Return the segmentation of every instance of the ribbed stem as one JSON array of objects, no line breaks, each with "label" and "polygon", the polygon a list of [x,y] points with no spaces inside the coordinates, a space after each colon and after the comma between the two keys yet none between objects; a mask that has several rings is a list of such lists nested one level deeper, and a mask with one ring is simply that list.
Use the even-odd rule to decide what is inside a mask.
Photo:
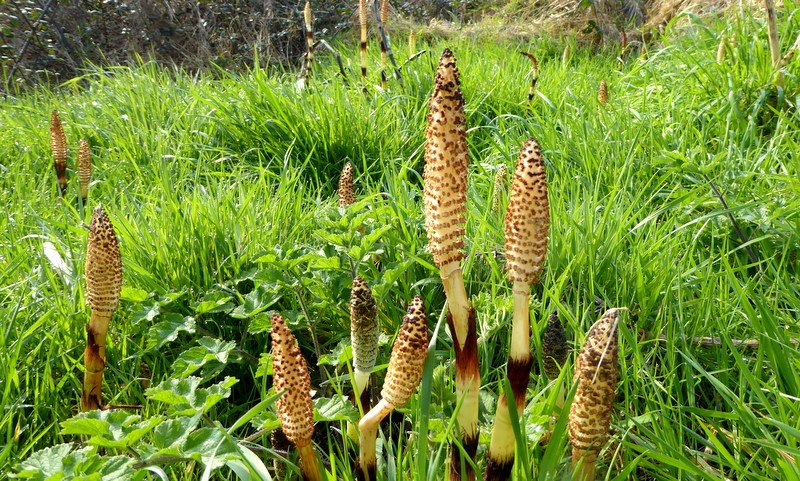
[{"label": "ribbed stem", "polygon": [[456,400],[461,405],[457,415],[457,419],[461,432],[461,444],[470,461],[465,461],[462,469],[461,451],[455,446],[451,446],[450,473],[450,480],[475,480],[475,474],[471,463],[474,459],[476,454],[479,434],[478,427],[480,377],[477,353],[477,343],[475,311],[469,306],[466,330],[463,342],[457,339],[457,328],[453,320],[452,311],[448,314],[447,319],[451,334],[454,338],[455,360],[455,388]]},{"label": "ribbed stem", "polygon": [[377,462],[376,453],[376,444],[377,432],[380,422],[389,414],[393,411],[395,407],[382,398],[381,401],[363,417],[359,423],[359,439],[360,451],[358,461],[358,477],[359,481],[371,481],[376,479],[375,475]]},{"label": "ribbed stem", "polygon": [[322,470],[318,459],[313,447],[313,444],[310,443],[302,446],[297,446],[298,453],[300,459],[301,475],[304,481],[323,481]]},{"label": "ribbed stem", "polygon": [[111,312],[92,312],[87,328],[87,343],[84,355],[84,380],[80,403],[82,412],[97,409],[102,409],[102,384],[106,358],[106,336],[111,317]]},{"label": "ribbed stem", "polygon": [[367,66],[367,13],[366,0],[359,0],[359,9],[360,31],[361,36],[360,39],[360,55],[361,67],[362,81],[366,82]]}]

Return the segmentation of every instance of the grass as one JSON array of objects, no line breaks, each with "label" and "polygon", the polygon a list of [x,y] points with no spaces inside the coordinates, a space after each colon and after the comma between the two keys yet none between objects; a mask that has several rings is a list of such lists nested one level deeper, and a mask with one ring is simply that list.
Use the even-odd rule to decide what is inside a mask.
[{"label": "grass", "polygon": [[[243,445],[269,447],[256,451],[270,468],[275,460],[296,477],[296,463],[265,435],[232,444],[276,422],[271,401],[249,411],[269,396],[268,312],[281,311],[296,334],[312,368],[320,422],[315,440],[334,479],[353,479],[343,425],[355,414],[339,397],[349,392],[347,339],[349,287],[354,272],[366,278],[376,294],[385,345],[375,371],[383,378],[393,336],[412,295],[422,295],[437,330],[420,392],[379,438],[379,479],[442,479],[448,442],[459,439],[453,421],[452,346],[440,315],[444,300],[437,271],[426,248],[421,198],[423,132],[434,67],[444,44],[418,45],[430,51],[405,67],[405,83],[386,92],[343,86],[324,56],[307,91],[295,91],[292,77],[256,68],[240,74],[191,75],[150,65],[92,71],[56,92],[35,91],[7,100],[0,114],[0,201],[8,214],[0,217],[0,430],[8,441],[0,450],[0,476],[5,477],[38,450],[83,439],[106,447],[104,461],[93,464],[86,452],[48,451],[79,462],[75,470],[131,473],[134,460],[152,468],[136,470],[135,478],[193,479],[224,463],[257,473],[258,463]],[[503,378],[511,320],[510,288],[495,250],[503,251],[502,218],[491,213],[494,172],[501,163],[511,169],[524,138],[536,136],[547,158],[552,228],[544,275],[532,302],[534,365],[527,410],[518,428],[527,434],[528,464],[515,465],[516,480],[568,476],[568,448],[562,416],[547,444],[538,442],[558,391],[539,372],[539,338],[550,312],[557,309],[576,348],[596,318],[595,299],[632,310],[621,330],[621,376],[612,421],[612,438],[598,461],[601,479],[774,479],[799,479],[800,424],[798,336],[797,254],[800,249],[797,63],[785,69],[787,91],[773,89],[765,25],[746,14],[728,23],[692,21],[683,35],[669,34],[646,62],[631,56],[617,72],[615,52],[574,49],[569,67],[562,67],[560,41],[496,45],[461,39],[449,42],[461,70],[466,103],[471,168],[464,277],[478,315],[482,431],[486,437]],[[89,138],[95,164],[88,206],[102,203],[117,228],[124,265],[123,300],[111,323],[104,391],[108,404],[140,404],[143,408],[88,422],[77,413],[87,311],[83,276],[87,221],[70,202],[59,202],[48,144],[48,119],[52,109],[59,109],[74,161],[79,137]],[[346,212],[336,209],[337,174],[347,160],[354,163],[359,202]],[[527,106],[530,64],[517,50],[533,51],[541,61],[536,100]],[[798,20],[788,7],[779,24],[783,49],[793,42]],[[738,38],[722,65],[715,61],[721,33]],[[739,222],[759,263],[752,264],[727,215]],[[119,427],[120,445],[109,446],[109,435],[92,431],[96,425]],[[609,83],[610,101],[603,109],[595,99],[601,78]],[[719,348],[698,348],[692,336],[719,336]],[[729,339],[758,339],[758,350],[735,348]],[[724,209],[705,178],[718,186],[730,208]],[[357,82],[357,52],[351,47],[348,59]],[[46,471],[42,455],[25,465]],[[221,467],[217,476],[233,479],[233,471]],[[78,195],[73,171],[69,199]],[[122,425],[141,427],[140,438]],[[142,381],[152,373],[148,397]]]}]

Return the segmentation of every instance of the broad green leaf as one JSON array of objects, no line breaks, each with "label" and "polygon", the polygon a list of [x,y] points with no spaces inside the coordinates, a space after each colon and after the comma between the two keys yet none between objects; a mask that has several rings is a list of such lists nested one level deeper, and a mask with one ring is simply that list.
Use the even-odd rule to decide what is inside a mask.
[{"label": "broad green leaf", "polygon": [[225,433],[216,428],[206,427],[193,432],[188,436],[187,440],[184,444],[184,455],[187,457],[203,463],[208,469],[215,470],[222,466],[229,460],[239,458],[237,447],[226,438]]},{"label": "broad green leaf", "polygon": [[62,427],[62,434],[89,436],[87,444],[101,447],[122,449],[133,445],[162,422],[163,418],[159,416],[140,421],[141,416],[129,414],[123,411],[106,411],[97,410],[79,414],[72,418],[61,423]]},{"label": "broad green leaf", "polygon": [[189,376],[199,369],[204,367],[203,377],[208,379],[221,372],[227,362],[231,350],[235,348],[235,342],[226,342],[208,337],[203,337],[197,342],[201,345],[189,349],[183,352],[175,362],[172,368],[174,375],[180,378]]},{"label": "broad green leaf", "polygon": [[146,346],[147,350],[158,349],[167,343],[175,340],[181,331],[192,333],[195,331],[195,319],[189,316],[185,317],[175,313],[169,313],[164,316],[164,320],[152,326],[148,331],[148,337]]},{"label": "broad green leaf", "polygon": [[45,448],[35,452],[20,464],[20,470],[15,475],[16,478],[29,479],[38,481],[63,479],[64,474],[64,470],[62,461],[69,456],[80,456],[82,452],[75,452],[75,444],[61,444]]},{"label": "broad green leaf", "polygon": [[334,396],[330,398],[319,398],[313,400],[314,410],[314,422],[348,421],[357,422],[359,414],[356,409],[346,396]]},{"label": "broad green leaf", "polygon": [[230,315],[235,318],[240,319],[244,319],[251,318],[264,311],[277,302],[283,296],[273,290],[268,290],[263,284],[244,296],[244,303],[232,311]]},{"label": "broad green leaf", "polygon": [[227,295],[225,296],[211,296],[212,299],[202,301],[195,304],[192,307],[196,315],[210,314],[215,313],[226,313],[231,311],[234,306],[231,302],[232,296]]},{"label": "broad green leaf", "polygon": [[352,350],[349,338],[343,338],[331,352],[327,354],[323,354],[319,359],[317,365],[325,365],[338,366],[352,360]]},{"label": "broad green leaf", "polygon": [[133,309],[131,315],[131,322],[136,325],[143,321],[151,322],[159,316],[160,312],[160,308],[159,304],[151,301],[143,304],[137,304]]},{"label": "broad green leaf", "polygon": [[127,285],[123,285],[121,289],[120,299],[129,302],[136,303],[140,303],[145,301],[149,297],[149,293],[145,290],[133,287]]},{"label": "broad green leaf", "polygon": [[207,388],[199,388],[202,378],[191,376],[184,379],[169,379],[152,388],[148,389],[145,393],[150,399],[171,405],[170,414],[192,415],[198,412],[206,412],[217,403],[230,395],[230,387],[238,382],[237,378],[227,377],[222,381]]},{"label": "broad green leaf", "polygon": [[262,377],[265,375],[273,375],[272,364],[272,357],[270,353],[262,353],[259,358],[259,364],[255,376],[257,378]]},{"label": "broad green leaf", "polygon": [[248,332],[252,334],[259,334],[266,331],[270,330],[271,326],[271,316],[264,313],[260,313],[252,317],[251,321],[248,327]]},{"label": "broad green leaf", "polygon": [[169,419],[161,423],[154,429],[152,442],[155,447],[159,449],[164,449],[183,444],[190,434],[197,426],[201,418],[200,414],[197,415],[181,417],[174,419]]}]

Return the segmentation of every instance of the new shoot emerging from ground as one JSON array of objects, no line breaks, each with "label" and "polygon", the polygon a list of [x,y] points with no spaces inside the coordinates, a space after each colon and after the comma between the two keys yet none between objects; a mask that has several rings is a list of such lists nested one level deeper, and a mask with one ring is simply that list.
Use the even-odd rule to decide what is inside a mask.
[{"label": "new shoot emerging from ground", "polygon": [[80,141],[78,154],[77,169],[80,188],[80,195],[82,203],[85,207],[88,196],[88,189],[91,178],[91,170],[92,172],[90,147],[87,139],[81,139]]},{"label": "new shoot emerging from ground", "polygon": [[568,435],[572,445],[572,463],[576,470],[573,479],[577,481],[593,481],[595,477],[596,462],[598,454],[607,440],[618,377],[618,321],[620,308],[613,308],[606,311],[600,319],[589,330],[582,350],[577,358],[573,382],[579,383],[569,413]]},{"label": "new shoot emerging from ground", "polygon": [[50,134],[51,149],[54,162],[54,168],[56,173],[59,189],[59,193],[62,198],[66,195],[67,187],[67,180],[66,173],[67,165],[66,161],[67,157],[67,152],[66,139],[62,124],[57,110],[53,110],[51,115]]},{"label": "new shoot emerging from ground", "polygon": [[355,197],[353,173],[353,168],[351,163],[347,162],[344,166],[340,175],[338,183],[338,205],[341,207],[345,207],[355,203]]},{"label": "new shoot emerging from ground", "polygon": [[314,431],[310,376],[306,362],[300,350],[295,337],[281,316],[275,312],[271,319],[271,341],[275,391],[284,393],[275,403],[282,429],[287,439],[297,448],[300,459],[301,475],[305,481],[321,481],[323,478],[319,462],[312,443],[312,436]]},{"label": "new shoot emerging from ground", "polygon": [[102,408],[102,388],[103,374],[106,361],[106,337],[112,314],[119,304],[122,279],[122,262],[119,248],[113,225],[101,206],[94,210],[92,221],[90,225],[85,272],[88,302],[91,312],[87,330],[87,343],[84,355],[85,370],[83,388],[81,396],[81,412]]},{"label": "new shoot emerging from ground", "polygon": [[430,250],[439,269],[449,308],[447,319],[455,350],[455,383],[456,397],[461,406],[457,416],[460,429],[462,446],[470,459],[462,466],[460,450],[456,445],[451,447],[450,479],[461,479],[462,470],[467,480],[474,479],[473,463],[478,441],[478,399],[480,380],[478,365],[475,312],[467,298],[461,268],[467,193],[467,151],[464,101],[460,86],[460,76],[452,51],[444,49],[436,72],[434,92],[430,100],[426,137],[424,179],[425,215]]},{"label": "new shoot emerging from ground", "polygon": [[389,366],[381,393],[382,400],[363,417],[359,424],[360,438],[360,451],[357,476],[359,480],[372,481],[376,480],[376,444],[377,430],[381,421],[396,408],[404,406],[416,390],[421,380],[425,361],[427,356],[428,332],[425,310],[422,299],[418,296],[411,301],[392,349]]},{"label": "new shoot emerging from ground", "polygon": [[[542,353],[543,369],[547,378],[551,381],[558,379],[562,368],[566,362],[569,348],[563,326],[556,312],[553,312],[550,316],[546,327],[542,336]],[[556,404],[556,411],[560,412],[563,407],[565,399],[565,386],[562,384],[558,386],[558,392]]]},{"label": "new shoot emerging from ground", "polygon": [[[530,319],[529,308],[530,286],[538,281],[547,250],[550,220],[546,173],[540,145],[535,139],[529,138],[522,146],[512,183],[508,207],[505,220],[505,241],[508,276],[513,283],[512,293],[514,302],[511,341],[507,370],[507,375],[519,416],[525,410],[526,394],[532,360],[530,349]],[[512,427],[508,402],[505,394],[501,392],[498,401],[491,442],[487,458],[485,480],[508,480],[514,460],[515,439]]]}]

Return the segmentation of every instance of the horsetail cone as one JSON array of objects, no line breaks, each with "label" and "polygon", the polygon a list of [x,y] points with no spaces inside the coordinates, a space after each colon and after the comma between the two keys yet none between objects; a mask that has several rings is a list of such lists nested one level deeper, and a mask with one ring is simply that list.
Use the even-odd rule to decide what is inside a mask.
[{"label": "horsetail cone", "polygon": [[618,336],[617,325],[620,309],[613,308],[606,311],[601,318],[590,328],[583,347],[576,361],[574,380],[578,385],[569,414],[568,432],[572,447],[572,461],[579,469],[574,478],[579,481],[593,480],[597,456],[607,439],[618,377]]},{"label": "horsetail cone", "polygon": [[548,379],[553,380],[560,376],[561,368],[565,363],[567,358],[568,350],[567,340],[563,326],[556,312],[553,312],[550,316],[546,327],[542,337],[542,347],[543,369]]},{"label": "horsetail cone", "polygon": [[51,115],[50,132],[50,139],[51,149],[54,161],[54,168],[56,173],[60,196],[65,197],[67,189],[66,164],[67,154],[66,139],[58,112],[57,110],[53,110]]},{"label": "horsetail cone", "polygon": [[[480,375],[478,367],[475,313],[467,298],[460,263],[463,257],[464,233],[467,187],[467,151],[464,100],[460,87],[460,76],[452,51],[444,48],[436,73],[434,91],[430,101],[426,136],[424,179],[425,216],[430,249],[439,269],[449,308],[447,321],[454,343],[456,372],[455,376],[456,398],[462,405],[457,417],[461,433],[462,447],[470,458],[474,458],[478,440],[478,402]],[[450,460],[450,479],[461,479],[462,463],[464,474],[463,479],[471,480],[475,478],[471,462],[461,463],[461,449],[452,445]]]},{"label": "horsetail cone", "polygon": [[608,86],[605,80],[601,80],[598,89],[598,100],[602,105],[606,105],[608,101],[609,97]]},{"label": "horsetail cone", "polygon": [[376,302],[366,281],[358,276],[353,279],[353,287],[351,293],[350,313],[351,325],[351,339],[353,355],[353,362],[356,387],[359,395],[363,392],[367,385],[369,377],[377,358],[379,338],[379,327]]},{"label": "horsetail cone", "polygon": [[428,347],[428,330],[424,304],[420,297],[416,296],[410,304],[393,346],[385,380],[381,393],[382,400],[366,414],[359,423],[359,441],[360,449],[358,463],[357,479],[361,481],[370,481],[375,479],[377,461],[375,452],[377,432],[380,422],[396,408],[404,406],[416,390],[421,380]]},{"label": "horsetail cone", "polygon": [[91,178],[91,170],[92,172],[90,147],[88,142],[85,138],[80,140],[77,165],[78,176],[80,187],[80,196],[84,205],[85,205],[88,195],[88,188]]},{"label": "horsetail cone", "polygon": [[304,480],[321,480],[322,476],[317,458],[311,441],[314,432],[313,417],[313,407],[311,397],[311,381],[307,365],[300,350],[295,337],[279,313],[274,313],[271,319],[271,339],[273,366],[273,379],[275,391],[284,393],[275,403],[282,429],[286,437],[298,450],[301,462],[301,471]]},{"label": "horsetail cone", "polygon": [[339,178],[338,187],[338,202],[340,207],[343,207],[351,205],[355,202],[355,196],[353,174],[353,168],[351,163],[347,162],[343,168]]},{"label": "horsetail cone", "polygon": [[118,244],[113,225],[101,206],[94,210],[89,232],[85,272],[87,289],[87,301],[91,311],[90,319],[87,325],[87,344],[84,356],[85,369],[83,390],[81,397],[81,411],[102,408],[102,381],[106,358],[106,336],[112,314],[119,303],[122,279],[122,263]]}]

